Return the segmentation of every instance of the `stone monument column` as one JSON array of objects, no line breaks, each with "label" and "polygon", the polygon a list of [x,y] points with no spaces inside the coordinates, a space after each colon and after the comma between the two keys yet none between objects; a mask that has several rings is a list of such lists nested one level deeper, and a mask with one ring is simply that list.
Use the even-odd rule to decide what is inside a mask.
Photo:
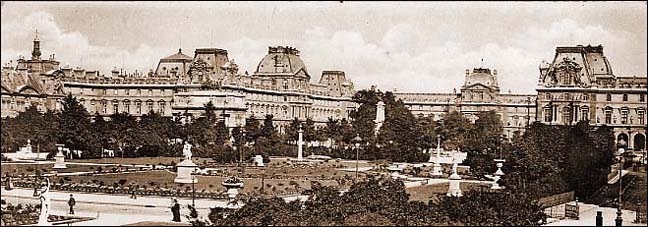
[{"label": "stone monument column", "polygon": [[440,149],[441,151],[440,144],[440,135],[437,135],[437,141],[436,156],[436,160],[433,160],[433,157],[431,151],[430,153],[430,157],[429,162],[434,162],[432,174],[430,175],[438,177],[442,175],[442,167],[440,163]]},{"label": "stone monument column", "polygon": [[385,106],[384,102],[380,101],[379,101],[376,106],[376,119],[374,120],[375,124],[375,134],[377,135],[385,120]]},{"label": "stone monument column", "polygon": [[298,155],[297,160],[299,161],[303,161],[303,130],[301,124],[300,125],[298,132]]}]

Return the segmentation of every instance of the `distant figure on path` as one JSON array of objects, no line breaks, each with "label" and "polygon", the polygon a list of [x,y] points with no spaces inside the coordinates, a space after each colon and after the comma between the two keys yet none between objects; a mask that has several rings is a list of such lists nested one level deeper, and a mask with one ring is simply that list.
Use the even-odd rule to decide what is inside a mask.
[{"label": "distant figure on path", "polygon": [[176,198],[173,199],[173,204],[171,208],[171,209],[173,216],[173,220],[171,220],[175,222],[179,222],[181,221],[180,216],[180,206]]},{"label": "distant figure on path", "polygon": [[69,210],[69,214],[75,214],[74,209],[74,205],[75,207],[76,202],[72,194],[70,194],[70,199],[68,200]]}]

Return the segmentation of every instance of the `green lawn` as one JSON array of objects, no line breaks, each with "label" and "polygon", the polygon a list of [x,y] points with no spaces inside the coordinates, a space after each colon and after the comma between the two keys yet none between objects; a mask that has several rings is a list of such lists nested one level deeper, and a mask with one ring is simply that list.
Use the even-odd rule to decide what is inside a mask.
[{"label": "green lawn", "polygon": [[[35,174],[36,171],[39,170],[43,173],[49,173],[53,171],[52,166],[53,168],[54,164],[3,164],[1,170],[2,177],[6,175],[6,173],[10,173],[15,176],[24,174],[29,175]],[[67,164],[67,169],[63,169],[55,170],[59,173],[84,172],[87,171],[92,171],[96,170],[97,166],[88,166]]]},{"label": "green lawn", "polygon": [[[149,188],[158,185],[163,188],[171,188],[185,190],[191,190],[191,184],[181,185],[173,182],[177,174],[162,170],[157,170],[148,172],[132,173],[109,174],[90,176],[70,176],[71,181],[77,183],[83,182],[88,184],[94,180],[99,181],[103,181],[105,185],[110,185],[123,179],[127,180],[126,184],[135,183],[141,185],[145,185]],[[302,188],[309,189],[311,185],[310,180],[270,179],[265,179],[264,182],[266,184],[265,193],[275,192],[277,194],[286,194],[291,192],[290,190],[296,188],[289,183],[293,181]],[[196,191],[202,191],[203,189],[207,191],[226,191],[221,183],[226,179],[224,177],[208,176],[198,176],[198,183],[195,184]],[[241,194],[248,194],[260,191],[262,178],[253,178],[251,179],[243,179],[245,184]],[[331,186],[338,186],[337,182],[333,180],[320,180],[321,185]]]},{"label": "green lawn", "polygon": [[[443,183],[441,184],[425,185],[406,189],[406,191],[410,196],[410,201],[422,201],[427,203],[431,198],[436,198],[440,196],[444,196],[448,191],[449,183]],[[463,193],[469,190],[472,190],[482,188],[490,188],[490,184],[466,183],[461,183],[460,187]]]}]

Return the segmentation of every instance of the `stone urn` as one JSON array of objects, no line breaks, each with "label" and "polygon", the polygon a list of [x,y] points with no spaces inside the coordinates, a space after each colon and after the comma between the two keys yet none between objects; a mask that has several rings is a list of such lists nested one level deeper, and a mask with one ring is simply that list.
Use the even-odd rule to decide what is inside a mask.
[{"label": "stone urn", "polygon": [[496,167],[498,168],[496,172],[495,171],[494,175],[498,176],[502,177],[501,176],[505,175],[501,169],[503,167],[503,163],[507,160],[501,159],[494,159],[495,163],[496,163]]},{"label": "stone urn", "polygon": [[222,184],[227,190],[226,194],[227,194],[230,201],[233,201],[239,193],[239,189],[243,188],[244,184],[245,183],[241,180],[235,177],[230,177],[229,179],[225,180]]}]

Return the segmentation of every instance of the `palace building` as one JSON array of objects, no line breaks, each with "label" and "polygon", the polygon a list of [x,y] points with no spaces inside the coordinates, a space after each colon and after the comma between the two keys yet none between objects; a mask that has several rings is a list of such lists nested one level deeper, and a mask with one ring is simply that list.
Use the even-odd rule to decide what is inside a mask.
[{"label": "palace building", "polygon": [[574,47],[557,47],[555,57],[551,63],[542,62],[540,66],[540,75],[537,88],[538,96],[538,120],[546,124],[559,125],[570,125],[582,120],[589,120],[590,124],[596,126],[606,125],[613,127],[616,139],[622,139],[626,141],[629,149],[640,150],[645,150],[646,144],[646,101],[648,80],[646,76],[619,76],[614,74],[611,65],[604,54],[602,46],[583,46],[579,45]]},{"label": "palace building", "polygon": [[40,42],[36,36],[33,42],[32,58],[29,60],[19,59],[15,67],[12,61],[2,68],[2,117],[15,116],[30,105],[36,105],[41,111],[61,109],[61,99],[69,93],[76,97],[86,108],[90,114],[98,114],[106,116],[116,113],[126,112],[134,116],[139,116],[154,111],[164,116],[172,117],[185,121],[196,117],[204,111],[204,105],[211,101],[215,106],[218,114],[228,127],[237,127],[245,124],[245,119],[253,115],[258,119],[262,119],[268,114],[272,114],[280,131],[294,118],[302,120],[309,118],[320,124],[324,123],[330,118],[337,119],[348,118],[350,112],[356,108],[356,104],[350,100],[354,92],[353,83],[347,79],[344,71],[323,71],[318,84],[310,83],[311,77],[297,49],[283,46],[269,47],[267,55],[262,58],[253,74],[239,74],[237,64],[228,58],[227,50],[212,48],[197,48],[193,58],[186,55],[180,49],[176,54],[160,59],[155,71],[127,73],[114,68],[108,76],[97,72],[60,65],[52,54],[48,60],[41,59]]},{"label": "palace building", "polygon": [[474,122],[477,118],[476,113],[483,111],[493,111],[499,116],[502,121],[504,129],[504,137],[511,138],[516,131],[523,131],[530,123],[534,122],[536,111],[535,94],[506,94],[500,93],[497,77],[497,70],[492,70],[485,68],[476,68],[471,71],[466,69],[464,84],[459,92],[447,93],[395,93],[396,97],[401,99],[415,116],[431,116],[436,120],[441,119],[442,115],[450,111],[457,111],[463,114]]},{"label": "palace building", "polygon": [[[137,71],[130,73],[115,68],[107,75],[70,66],[61,66],[53,54],[46,59],[41,58],[40,41],[37,36],[33,41],[32,59],[19,58],[15,67],[11,61],[2,68],[2,117],[13,117],[30,105],[35,105],[41,111],[61,109],[61,100],[69,93],[76,97],[90,113],[104,116],[125,112],[137,117],[153,111],[176,120],[189,121],[203,113],[205,104],[211,101],[215,105],[218,115],[230,128],[244,125],[251,116],[260,119],[271,113],[280,133],[293,118],[303,120],[310,118],[322,126],[329,118],[338,119],[349,118],[349,114],[359,106],[351,100],[356,90],[343,71],[322,71],[318,83],[311,83],[311,75],[296,48],[280,46],[268,48],[267,55],[262,58],[253,73],[241,73],[233,59],[229,59],[227,50],[212,48],[198,48],[192,58],[181,51],[161,59],[156,68],[145,73]],[[511,138],[517,131],[522,131],[531,123],[537,121],[547,124],[560,125],[574,124],[581,120],[588,120],[593,126],[608,125],[614,128],[616,138],[627,140],[630,149],[645,150],[646,138],[646,77],[614,75],[610,64],[604,55],[602,46],[557,47],[552,63],[544,62],[539,67],[540,72],[537,94],[514,94],[500,92],[496,69],[483,68],[466,69],[464,83],[460,89],[450,93],[393,93],[400,98],[415,116],[431,116],[437,120],[450,111],[458,111],[474,121],[479,111],[495,111],[502,119],[505,137]]]}]

